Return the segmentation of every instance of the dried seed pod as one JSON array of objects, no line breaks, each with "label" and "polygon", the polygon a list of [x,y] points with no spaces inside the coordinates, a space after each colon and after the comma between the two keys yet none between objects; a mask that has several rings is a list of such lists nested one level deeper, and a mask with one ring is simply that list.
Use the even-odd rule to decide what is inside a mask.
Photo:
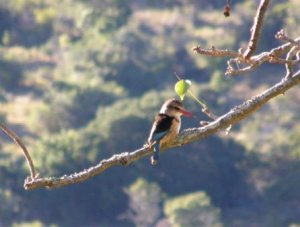
[{"label": "dried seed pod", "polygon": [[223,12],[225,17],[229,17],[230,15],[230,5],[228,4],[224,7],[224,11]]}]

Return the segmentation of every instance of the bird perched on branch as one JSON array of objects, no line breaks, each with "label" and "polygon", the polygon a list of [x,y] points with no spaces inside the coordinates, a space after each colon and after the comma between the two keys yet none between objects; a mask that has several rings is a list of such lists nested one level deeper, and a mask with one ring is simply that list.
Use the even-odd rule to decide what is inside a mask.
[{"label": "bird perched on branch", "polygon": [[156,116],[148,139],[148,143],[153,146],[153,154],[151,157],[151,164],[153,165],[157,164],[159,152],[160,147],[168,143],[174,139],[179,132],[181,124],[181,115],[187,116],[191,118],[192,114],[185,110],[181,101],[174,99],[168,99],[162,106],[159,113]]}]

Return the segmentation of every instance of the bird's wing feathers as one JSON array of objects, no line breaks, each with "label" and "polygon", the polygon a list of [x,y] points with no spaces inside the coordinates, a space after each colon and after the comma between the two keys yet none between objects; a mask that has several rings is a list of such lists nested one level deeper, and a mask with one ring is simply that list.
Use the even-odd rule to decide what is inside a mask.
[{"label": "bird's wing feathers", "polygon": [[149,141],[155,142],[153,141],[158,141],[168,133],[170,129],[174,118],[169,116],[168,115],[159,113],[156,117],[149,137]]},{"label": "bird's wing feathers", "polygon": [[158,133],[153,133],[150,140],[154,142],[154,141],[158,141],[165,136],[168,132],[169,131],[166,131]]}]

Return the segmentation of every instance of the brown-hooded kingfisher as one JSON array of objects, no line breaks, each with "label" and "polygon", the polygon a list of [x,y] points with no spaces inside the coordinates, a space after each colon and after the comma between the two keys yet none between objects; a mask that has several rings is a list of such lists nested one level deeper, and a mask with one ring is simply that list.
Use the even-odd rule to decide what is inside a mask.
[{"label": "brown-hooded kingfisher", "polygon": [[186,117],[190,117],[193,115],[185,109],[181,101],[174,99],[168,99],[162,106],[159,113],[156,115],[148,140],[149,144],[153,145],[153,154],[151,157],[151,164],[154,165],[157,163],[159,154],[159,147],[163,146],[173,140],[179,132],[181,124],[181,115],[188,116]]}]

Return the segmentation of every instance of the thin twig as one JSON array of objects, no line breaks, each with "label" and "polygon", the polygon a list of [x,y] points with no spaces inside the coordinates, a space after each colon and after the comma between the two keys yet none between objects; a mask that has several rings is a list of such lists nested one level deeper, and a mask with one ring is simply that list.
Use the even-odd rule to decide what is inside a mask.
[{"label": "thin twig", "polygon": [[[202,107],[202,112],[208,116],[210,118],[214,120],[216,119],[216,115],[215,115],[208,109],[206,104],[201,101],[189,90],[186,92]],[[174,72],[175,77],[179,80],[178,81],[182,80],[180,76],[176,73],[178,72]]]},{"label": "thin twig", "polygon": [[214,57],[224,57],[239,58],[243,59],[243,55],[242,55],[238,52],[229,50],[225,49],[227,50],[216,49],[213,45],[210,49],[205,49],[200,46],[197,46],[192,49],[192,50],[197,53],[203,55]]},{"label": "thin twig", "polygon": [[[259,65],[263,63],[262,61],[256,61],[245,67],[236,69],[234,68],[233,67],[231,63],[233,61],[231,60],[230,60],[227,62],[228,66],[226,70],[225,75],[229,76],[245,73],[253,70],[259,66]],[[233,60],[234,62],[235,60],[235,59]]]},{"label": "thin twig", "polygon": [[[292,59],[299,51],[299,47],[297,46],[293,46],[289,52],[288,53],[286,57],[286,60],[288,61],[292,60]],[[291,62],[288,62],[285,64],[286,70],[286,77],[290,77],[292,75],[293,71],[292,65]]]},{"label": "thin twig", "polygon": [[[300,70],[292,76],[281,81],[263,92],[235,107],[225,114],[204,127],[187,129],[180,133],[174,141],[170,144],[166,145],[166,147],[162,147],[162,150],[172,147],[176,147],[199,140],[215,133],[218,131],[238,122],[252,114],[265,104],[271,99],[285,92],[292,87],[300,83]],[[148,145],[132,152],[127,152],[115,155],[108,159],[103,160],[98,164],[80,172],[69,175],[65,175],[61,177],[55,177],[30,179],[26,179],[24,185],[25,189],[34,189],[43,187],[50,188],[58,187],[81,182],[105,171],[113,166],[122,165],[127,165],[151,153],[151,149]]]},{"label": "thin twig", "polygon": [[[284,60],[280,58],[280,54],[281,55],[288,53],[294,46],[294,44],[290,43],[288,43],[272,49],[268,52],[263,52],[257,55],[253,56],[247,61],[244,60],[240,58],[232,58],[227,61],[227,65],[228,65],[225,75],[229,75],[230,76],[244,73],[249,72],[255,69],[262,64],[266,62],[280,64],[295,64],[299,62],[296,60]],[[240,65],[241,63],[245,64],[246,63],[245,67],[238,68],[236,69],[233,65],[233,63]],[[295,43],[300,43],[300,37],[299,37],[293,41],[297,42]]]},{"label": "thin twig", "polygon": [[24,155],[30,170],[31,178],[32,179],[36,178],[36,173],[33,162],[26,147],[20,139],[13,131],[9,129],[4,125],[1,122],[0,125],[0,129],[9,137],[22,149]]},{"label": "thin twig", "polygon": [[[281,55],[288,53],[295,44],[300,45],[300,36],[293,41],[295,42],[290,42],[274,48],[269,51],[258,54],[253,56],[248,59],[245,59],[240,50],[238,52],[225,49],[225,50],[215,48],[214,46],[208,49],[203,48],[200,46],[193,47],[193,51],[201,55],[213,57],[221,57],[219,58],[227,57],[231,58],[227,62],[227,69],[225,74],[230,76],[245,73],[251,71],[255,69],[262,64],[266,62],[280,64],[286,64],[286,61],[279,60]],[[233,63],[239,66],[241,64],[245,64],[246,66],[239,68],[233,67]],[[297,63],[297,60],[290,63],[293,64]]]},{"label": "thin twig", "polygon": [[[257,55],[251,57],[251,59],[246,60],[242,54],[240,49],[239,52],[225,49],[226,50],[218,49],[213,46],[209,49],[202,48],[201,46],[197,46],[192,49],[195,53],[197,53],[201,55],[213,57],[222,57],[220,58],[226,57],[235,58],[243,63],[250,63],[250,64],[260,59],[268,60],[268,55],[275,55],[279,56],[288,52],[294,45],[290,43],[287,43],[272,49],[271,50],[267,52],[263,52]],[[293,41],[300,45],[300,36]]]},{"label": "thin twig", "polygon": [[257,47],[258,40],[260,35],[260,33],[263,23],[264,16],[270,1],[271,0],[261,0],[260,4],[257,11],[256,15],[254,19],[253,25],[250,31],[251,31],[251,34],[249,42],[246,50],[243,56],[244,56],[245,59],[249,59],[253,54],[255,51]]},{"label": "thin twig", "polygon": [[300,49],[300,45],[299,41],[294,40],[286,35],[283,29],[282,29],[276,33],[275,38],[289,43],[293,46],[288,53],[285,60],[286,60],[285,66],[286,68],[286,77],[290,77],[292,74],[293,68],[292,70],[292,65],[293,63],[298,61],[298,55],[296,61],[292,61],[292,58],[299,53]]},{"label": "thin twig", "polygon": [[283,29],[282,29],[276,33],[275,36],[276,39],[284,41],[289,43],[293,45],[294,46],[298,46],[299,49],[300,47],[300,43],[291,38],[286,35]]},{"label": "thin twig", "polygon": [[274,58],[276,57],[272,58],[268,61],[271,63],[282,64],[290,64],[292,65],[300,63],[300,60],[298,56],[295,60],[288,60],[281,58]]}]

